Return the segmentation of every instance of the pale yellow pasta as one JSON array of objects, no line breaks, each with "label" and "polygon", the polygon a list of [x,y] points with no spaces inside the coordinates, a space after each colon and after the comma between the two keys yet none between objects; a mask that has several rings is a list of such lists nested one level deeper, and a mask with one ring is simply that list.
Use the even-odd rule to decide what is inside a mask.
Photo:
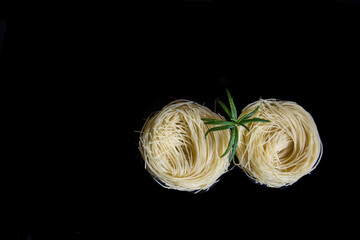
[{"label": "pale yellow pasta", "polygon": [[226,150],[230,136],[229,131],[219,131],[211,133],[205,138],[205,132],[213,126],[205,125],[201,118],[224,119],[207,108],[192,101],[184,100],[176,100],[167,105],[160,111],[146,121],[141,132],[139,144],[139,148],[147,170],[152,175],[156,181],[164,187],[184,191],[199,191],[209,189],[213,184],[217,182],[220,176],[227,171],[229,164],[229,155],[219,158]]},{"label": "pale yellow pasta", "polygon": [[239,128],[239,141],[237,147],[236,155],[238,159],[237,165],[241,167],[249,177],[261,184],[275,188],[291,185],[310,172],[316,167],[320,160],[322,155],[322,143],[315,123],[311,115],[297,103],[289,101],[280,101],[273,99],[264,100],[260,99],[244,108],[242,114],[249,113],[257,107],[260,106],[254,117],[270,120],[270,123],[251,123],[247,125],[251,132],[242,127]]}]

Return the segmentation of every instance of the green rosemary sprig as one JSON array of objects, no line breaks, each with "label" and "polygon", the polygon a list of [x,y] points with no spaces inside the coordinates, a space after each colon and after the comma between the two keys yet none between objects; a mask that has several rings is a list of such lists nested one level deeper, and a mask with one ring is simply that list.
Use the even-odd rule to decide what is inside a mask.
[{"label": "green rosemary sprig", "polygon": [[249,131],[251,130],[245,125],[254,122],[271,122],[265,119],[255,118],[250,118],[258,111],[259,107],[255,108],[251,113],[244,115],[238,118],[236,108],[232,97],[227,88],[226,90],[227,96],[229,101],[230,109],[220,100],[217,97],[216,101],[224,110],[230,119],[230,121],[227,121],[215,119],[202,118],[205,124],[212,125],[221,125],[221,126],[210,128],[205,134],[205,138],[210,133],[214,131],[219,131],[224,130],[231,129],[230,141],[226,150],[221,157],[223,157],[228,154],[231,150],[232,151],[229,159],[230,163],[234,158],[239,137],[238,126],[242,126]]}]

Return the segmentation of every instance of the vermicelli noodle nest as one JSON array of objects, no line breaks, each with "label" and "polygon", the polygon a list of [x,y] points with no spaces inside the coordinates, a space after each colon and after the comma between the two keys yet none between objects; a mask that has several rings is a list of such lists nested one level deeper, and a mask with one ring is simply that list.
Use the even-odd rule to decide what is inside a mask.
[{"label": "vermicelli noodle nest", "polygon": [[293,184],[303,176],[309,173],[316,167],[320,160],[322,155],[322,143],[315,123],[311,115],[297,103],[289,101],[281,101],[273,99],[263,100],[262,99],[249,105],[243,109],[243,114],[249,113],[258,106],[260,106],[258,111],[256,112],[255,117],[269,120],[269,123],[251,123],[247,125],[251,132],[242,127],[239,128],[239,140],[236,153],[239,162],[237,163],[247,174],[251,178],[257,182],[266,186],[276,188]]},{"label": "vermicelli noodle nest", "polygon": [[213,184],[217,182],[220,176],[227,171],[229,164],[229,155],[219,158],[226,150],[230,136],[229,131],[219,131],[211,133],[205,139],[205,132],[212,127],[205,125],[201,119],[202,118],[224,119],[207,108],[192,101],[184,100],[178,100],[170,103],[146,121],[141,132],[139,144],[139,148],[142,156],[145,162],[145,167],[158,183],[167,188],[186,191],[199,191],[209,189]]}]

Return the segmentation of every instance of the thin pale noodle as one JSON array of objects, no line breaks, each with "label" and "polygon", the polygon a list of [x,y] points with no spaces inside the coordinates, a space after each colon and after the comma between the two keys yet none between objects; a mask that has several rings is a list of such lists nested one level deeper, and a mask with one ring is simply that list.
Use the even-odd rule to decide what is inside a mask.
[{"label": "thin pale noodle", "polygon": [[188,100],[177,100],[170,103],[146,121],[140,134],[139,148],[147,170],[162,187],[185,191],[195,191],[208,190],[212,185],[218,181],[219,177],[227,171],[229,164],[229,154],[221,159],[220,157],[226,150],[230,136],[229,131],[217,131],[210,134],[205,138],[206,131],[212,127],[204,124],[201,118],[211,118],[224,120],[224,118],[216,114],[204,106]]},{"label": "thin pale noodle", "polygon": [[293,184],[301,178],[315,169],[322,156],[323,146],[315,123],[311,115],[297,103],[289,101],[280,101],[273,99],[264,100],[260,99],[244,108],[242,114],[246,114],[252,112],[257,106],[261,106],[254,117],[266,119],[271,123],[252,123],[247,126],[252,130],[249,132],[243,127],[239,127],[239,142],[237,148],[236,155],[239,160],[238,164],[250,178],[269,187],[277,188]]}]

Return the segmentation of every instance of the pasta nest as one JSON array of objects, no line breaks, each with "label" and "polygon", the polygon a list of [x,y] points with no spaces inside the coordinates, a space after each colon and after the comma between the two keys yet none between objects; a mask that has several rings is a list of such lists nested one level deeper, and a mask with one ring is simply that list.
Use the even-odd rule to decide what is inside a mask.
[{"label": "pasta nest", "polygon": [[229,154],[223,158],[219,157],[225,152],[230,135],[229,131],[220,131],[209,134],[205,139],[205,132],[212,127],[204,124],[201,118],[209,118],[225,120],[224,118],[216,114],[204,106],[188,100],[177,100],[166,105],[163,109],[147,119],[140,134],[139,148],[142,156],[145,162],[145,167],[158,183],[167,188],[175,189],[185,191],[195,191],[208,190],[213,184],[217,182],[220,176],[227,171],[229,164]]},{"label": "pasta nest", "polygon": [[320,160],[322,155],[322,143],[315,123],[311,115],[297,103],[289,101],[281,101],[273,99],[263,100],[261,99],[243,108],[243,114],[249,113],[257,107],[260,106],[256,116],[271,121],[268,123],[249,123],[249,131],[242,127],[239,128],[239,141],[237,146],[236,155],[238,159],[237,164],[244,170],[246,174],[256,182],[270,187],[277,188],[290,185],[296,182],[303,176],[310,173],[316,167]]}]

